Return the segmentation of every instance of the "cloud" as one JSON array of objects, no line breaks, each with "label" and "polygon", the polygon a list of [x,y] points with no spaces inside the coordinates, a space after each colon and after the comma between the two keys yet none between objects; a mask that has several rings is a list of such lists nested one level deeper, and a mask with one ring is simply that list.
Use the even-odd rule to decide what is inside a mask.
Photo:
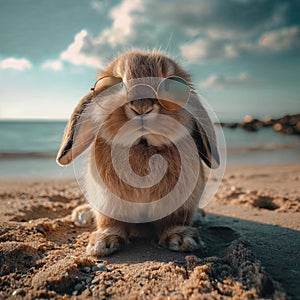
[{"label": "cloud", "polygon": [[86,30],[82,30],[77,34],[75,35],[73,43],[69,45],[67,49],[61,53],[60,58],[71,63],[75,65],[84,65],[94,67],[101,67],[101,61],[99,56],[93,54],[91,50],[92,49],[97,47],[97,41],[90,36]]},{"label": "cloud", "polygon": [[199,86],[204,89],[223,89],[227,87],[228,87],[249,86],[254,84],[254,81],[248,74],[244,73],[240,73],[240,74],[236,76],[216,75],[212,75],[205,80],[199,83]]},{"label": "cloud", "polygon": [[229,44],[224,44],[223,42],[216,40],[209,40],[200,39],[188,44],[184,44],[179,48],[182,56],[191,62],[196,61],[201,61],[205,59],[230,57],[230,58],[238,56],[239,54],[234,47]]},{"label": "cloud", "polygon": [[61,61],[59,60],[47,60],[49,61],[45,61],[42,65],[42,69],[46,70],[61,71],[63,69],[63,65]]},{"label": "cloud", "polygon": [[90,4],[91,8],[102,14],[106,12],[110,5],[110,0],[92,0]]},{"label": "cloud", "polygon": [[292,27],[287,27],[281,28],[277,30],[271,31],[266,33],[262,39],[261,42],[262,47],[270,52],[276,52],[276,53],[290,50],[295,49],[295,50],[300,48],[300,31],[299,26],[290,26]]},{"label": "cloud", "polygon": [[241,42],[231,45],[231,51],[237,53],[237,56],[244,55],[260,55],[281,54],[291,52],[299,52],[300,46],[300,31],[299,26],[291,26],[289,27],[285,27],[266,32],[264,33],[252,43],[246,42]]},{"label": "cloud", "polygon": [[110,28],[105,31],[100,35],[99,39],[107,38],[107,40],[113,47],[120,44],[122,45],[126,45],[131,34],[137,34],[133,31],[138,29],[134,27],[138,13],[143,11],[143,0],[124,0],[120,5],[115,7],[111,10],[109,15],[113,21],[111,28]]},{"label": "cloud", "polygon": [[244,55],[257,55],[277,53],[284,53],[290,51],[299,51],[300,47],[300,31],[299,26],[293,26],[289,27],[285,27],[263,33],[257,39],[252,42],[247,42],[243,40],[239,40],[228,42],[216,39],[210,40],[198,39],[191,43],[183,44],[180,48],[181,55],[190,62],[195,62],[197,61],[202,62],[206,59],[227,58],[232,58]]},{"label": "cloud", "polygon": [[[293,9],[293,2],[285,2],[269,0],[233,0],[229,1],[217,0],[212,1],[200,0],[191,0],[183,5],[182,0],[174,0],[171,5],[168,1],[140,0],[124,0],[117,3],[113,2],[92,0],[90,6],[100,14],[105,14],[109,16],[111,23],[94,36],[84,29],[77,33],[68,48],[61,53],[60,59],[76,65],[83,65],[98,68],[104,66],[105,62],[121,51],[132,47],[143,48],[159,48],[166,49],[168,53],[193,63],[202,63],[209,59],[226,59],[249,55],[277,53],[286,51],[288,42],[281,42],[280,37],[274,38],[271,33],[282,30],[287,27],[289,14]],[[271,36],[269,50],[267,45],[261,45],[260,40],[264,32]],[[273,40],[277,41],[276,47],[271,46]],[[291,38],[297,34],[289,32]]]},{"label": "cloud", "polygon": [[24,58],[19,59],[13,58],[12,57],[0,61],[0,69],[12,69],[20,71],[28,70],[32,68],[32,65],[30,61]]},{"label": "cloud", "polygon": [[[135,36],[135,32],[132,31],[138,29],[134,27],[135,13],[142,11],[142,0],[124,0],[118,5],[111,8],[109,15],[112,21],[111,26],[102,30],[97,37],[91,36],[85,28],[75,35],[74,40],[68,47],[68,48],[60,54],[60,59],[76,65],[80,65],[98,68],[102,67],[107,59],[120,50],[124,46],[130,45],[130,39]],[[107,5],[107,4],[94,1],[90,3],[93,8],[99,10]]]}]

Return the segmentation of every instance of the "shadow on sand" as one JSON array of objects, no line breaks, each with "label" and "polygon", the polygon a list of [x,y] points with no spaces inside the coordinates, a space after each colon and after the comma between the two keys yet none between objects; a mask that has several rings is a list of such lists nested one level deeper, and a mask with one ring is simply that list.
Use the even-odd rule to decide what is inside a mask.
[{"label": "shadow on sand", "polygon": [[[289,296],[293,299],[300,299],[300,288],[299,284],[300,272],[300,232],[278,226],[269,225],[215,214],[208,214],[205,225],[199,227],[201,236],[206,245],[206,249],[192,253],[201,258],[213,256],[224,257],[229,245],[235,240],[241,238],[247,241],[248,247],[255,254],[272,278],[280,283]],[[126,263],[130,264],[141,263],[148,261],[168,262],[172,261],[181,265],[186,264],[185,257],[190,253],[185,253],[173,252],[159,247],[156,242],[138,239],[132,241],[126,248],[119,252],[105,258],[109,263]]]}]

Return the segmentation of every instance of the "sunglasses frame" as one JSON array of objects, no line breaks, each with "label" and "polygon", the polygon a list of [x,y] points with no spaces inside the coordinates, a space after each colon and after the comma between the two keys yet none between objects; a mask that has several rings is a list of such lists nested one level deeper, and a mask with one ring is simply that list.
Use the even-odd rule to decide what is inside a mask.
[{"label": "sunglasses frame", "polygon": [[[127,102],[124,103],[128,103],[130,102],[128,99],[128,95],[131,90],[137,86],[146,86],[150,88],[155,94],[157,100],[161,106],[165,109],[169,111],[178,111],[184,107],[188,102],[190,98],[190,96],[193,90],[189,85],[186,80],[178,76],[170,76],[162,79],[160,83],[158,85],[156,90],[155,91],[154,87],[148,84],[144,84],[142,83],[133,85],[129,90],[123,80],[121,78],[112,76],[104,76],[100,78],[95,82],[94,87],[91,88],[90,91],[93,92],[93,99],[95,99],[97,95],[95,95],[96,90],[96,86],[99,82],[105,78],[113,78],[120,79],[120,83],[124,83],[123,84],[126,90]],[[188,95],[184,105],[182,106],[177,104],[172,101],[168,102],[173,103],[173,105],[178,107],[178,110],[177,108],[173,109],[171,109],[165,105],[162,101],[167,101],[169,100],[163,100],[159,98],[158,92],[160,87],[162,83],[168,79],[174,79],[172,78],[179,79],[184,82],[184,83],[189,89]],[[119,84],[118,82],[116,85]]]}]

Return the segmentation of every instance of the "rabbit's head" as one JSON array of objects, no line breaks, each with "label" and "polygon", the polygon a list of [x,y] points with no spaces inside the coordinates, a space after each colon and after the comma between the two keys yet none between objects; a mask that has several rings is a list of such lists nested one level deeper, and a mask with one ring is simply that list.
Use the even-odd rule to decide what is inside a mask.
[{"label": "rabbit's head", "polygon": [[[213,126],[205,110],[192,87],[191,76],[180,67],[174,60],[156,51],[151,52],[131,51],[119,56],[111,62],[105,70],[100,71],[95,86],[80,102],[75,109],[66,128],[63,140],[57,158],[57,162],[62,165],[68,164],[80,154],[98,137],[102,138],[107,143],[112,143],[118,134],[117,143],[130,146],[142,143],[151,147],[162,147],[182,138],[188,134],[193,137],[198,149],[201,158],[210,168],[218,167],[219,159]],[[120,130],[126,126],[126,130]]]}]

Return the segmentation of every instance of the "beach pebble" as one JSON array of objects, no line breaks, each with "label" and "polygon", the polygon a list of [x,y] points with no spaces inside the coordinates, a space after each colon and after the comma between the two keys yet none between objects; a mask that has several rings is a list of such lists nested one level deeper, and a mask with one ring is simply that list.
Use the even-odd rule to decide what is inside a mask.
[{"label": "beach pebble", "polygon": [[36,226],[36,230],[40,233],[45,234],[45,231],[42,225],[41,226],[40,224]]},{"label": "beach pebble", "polygon": [[171,296],[174,296],[183,297],[183,294],[179,292],[175,291],[171,293]]},{"label": "beach pebble", "polygon": [[12,294],[12,296],[16,296],[17,295],[22,296],[22,297],[26,295],[26,293],[24,289],[20,288],[19,288],[15,290],[14,290]]},{"label": "beach pebble", "polygon": [[84,267],[83,270],[85,273],[90,273],[91,272],[91,268],[87,266],[88,267]]},{"label": "beach pebble", "polygon": [[77,284],[76,284],[74,288],[74,290],[79,292],[80,291],[84,289],[85,285],[81,282]]},{"label": "beach pebble", "polygon": [[97,266],[93,266],[92,269],[93,272],[99,271],[106,272],[107,270],[106,266],[104,264],[100,264]]},{"label": "beach pebble", "polygon": [[101,278],[97,277],[95,278],[90,282],[93,284],[98,284],[100,280],[100,279]]},{"label": "beach pebble", "polygon": [[89,284],[92,280],[92,278],[88,277],[86,277],[85,280],[86,284]]}]

